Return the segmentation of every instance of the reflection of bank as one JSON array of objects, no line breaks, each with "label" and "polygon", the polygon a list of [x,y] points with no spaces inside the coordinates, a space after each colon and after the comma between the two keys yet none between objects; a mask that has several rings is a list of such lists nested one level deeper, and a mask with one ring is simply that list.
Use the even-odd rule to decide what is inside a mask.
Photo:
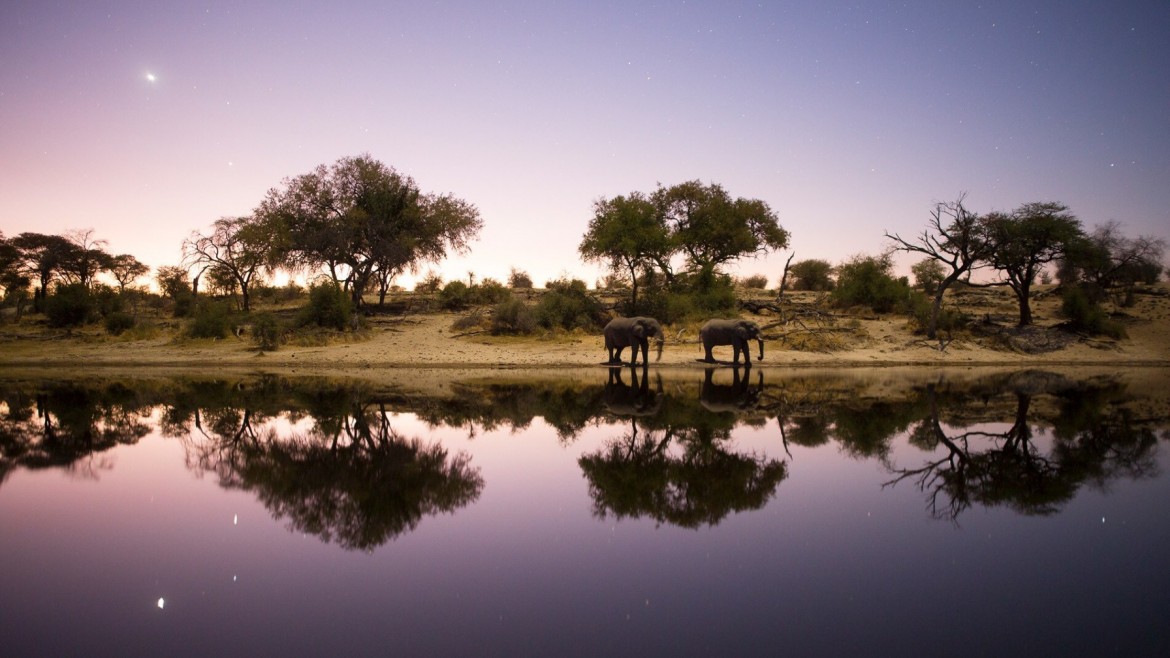
[{"label": "reflection of bank", "polygon": [[[980,391],[955,392],[928,385],[923,393],[930,413],[910,430],[910,442],[924,449],[941,452],[941,456],[915,468],[889,467],[896,477],[885,485],[889,487],[909,478],[926,494],[928,506],[933,517],[953,520],[976,503],[987,507],[1004,506],[1026,515],[1050,515],[1056,513],[1087,482],[1103,483],[1116,477],[1140,478],[1155,475],[1157,436],[1153,427],[1110,404],[1125,393],[1118,385],[1085,385],[1048,373],[1025,371],[996,382],[986,382]],[[964,425],[944,422],[944,414],[969,407],[973,398],[985,406],[994,406],[997,398],[1014,407],[1013,415]],[[1051,397],[1059,413],[1048,422],[1048,430],[1031,412],[1035,399]],[[1049,436],[1042,446],[1035,434],[1046,431]],[[1006,429],[992,430],[998,420]]]},{"label": "reflection of bank", "polygon": [[588,483],[596,517],[645,518],[691,528],[717,524],[730,513],[761,508],[770,498],[787,473],[784,462],[728,451],[724,445],[736,420],[723,418],[722,409],[741,410],[750,406],[753,399],[758,399],[762,376],[757,387],[748,386],[746,376],[741,383],[738,368],[731,386],[713,384],[709,368],[700,390],[700,405],[685,399],[663,395],[660,377],[656,391],[650,390],[645,372],[639,385],[636,371],[631,368],[632,385],[626,386],[612,369],[606,389],[606,407],[612,415],[629,422],[629,430],[610,440],[599,450],[578,460]]}]

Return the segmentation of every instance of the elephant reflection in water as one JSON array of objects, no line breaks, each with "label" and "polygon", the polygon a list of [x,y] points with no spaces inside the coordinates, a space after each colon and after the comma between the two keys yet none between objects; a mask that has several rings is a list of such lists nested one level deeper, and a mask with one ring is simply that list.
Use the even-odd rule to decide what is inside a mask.
[{"label": "elephant reflection in water", "polygon": [[622,378],[623,367],[609,368],[609,377],[604,388],[603,403],[607,412],[614,415],[635,417],[642,416],[652,416],[658,413],[663,403],[664,395],[661,376],[656,373],[657,387],[653,392],[649,386],[649,375],[644,367],[640,379],[636,368],[630,367],[631,384],[627,385]]},{"label": "elephant reflection in water", "polygon": [[[1154,453],[1158,440],[1154,430],[1138,423],[1126,412],[1111,414],[1105,411],[1102,390],[1077,390],[1047,373],[1038,373],[1061,386],[1054,393],[1064,402],[1060,416],[1052,421],[1054,446],[1045,455],[1032,439],[1036,420],[1030,422],[1029,414],[1034,396],[1051,392],[1036,387],[1037,373],[1025,373],[1020,381],[1007,383],[1016,402],[1012,426],[1001,432],[990,432],[982,427],[1003,418],[981,420],[960,431],[944,429],[942,415],[945,404],[961,409],[969,400],[948,400],[931,384],[925,391],[930,410],[928,417],[911,430],[910,443],[932,450],[940,445],[946,452],[941,458],[914,469],[892,469],[897,477],[883,486],[892,486],[911,477],[926,495],[933,518],[953,520],[976,503],[988,506],[1003,505],[1026,515],[1049,515],[1058,512],[1086,481],[1103,482],[1113,477],[1127,476],[1137,479],[1157,469]],[[971,446],[977,441],[989,444],[983,451]],[[991,393],[982,399],[983,406],[997,396]]]},{"label": "elephant reflection in water", "polygon": [[713,383],[714,368],[705,368],[703,381],[700,387],[700,401],[703,407],[710,411],[718,413],[727,412],[745,412],[758,407],[763,389],[763,373],[758,371],[756,385],[752,386],[750,380],[750,370],[746,370],[741,379],[740,368],[732,368],[733,378],[731,385]]},{"label": "elephant reflection in water", "polygon": [[[596,452],[582,456],[578,461],[588,482],[596,517],[645,517],[683,527],[693,528],[717,524],[730,513],[761,508],[774,494],[776,487],[787,475],[786,463],[760,455],[729,452],[724,445],[737,421],[703,411],[694,399],[669,398],[662,393],[660,378],[657,391],[651,391],[644,376],[639,384],[634,370],[634,386],[623,385],[620,369],[614,369],[607,387],[607,409],[614,415],[630,417],[630,430],[612,439]],[[742,385],[734,384],[726,388],[750,397]],[[719,405],[714,389],[708,389],[715,396],[709,402]]]}]

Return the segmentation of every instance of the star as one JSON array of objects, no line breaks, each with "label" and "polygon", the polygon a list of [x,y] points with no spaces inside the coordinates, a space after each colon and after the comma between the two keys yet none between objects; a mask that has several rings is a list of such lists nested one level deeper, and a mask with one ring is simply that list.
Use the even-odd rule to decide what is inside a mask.
[{"label": "star", "polygon": [[152,83],[156,82],[157,78],[156,75],[151,72],[147,72],[145,75],[146,82]]}]

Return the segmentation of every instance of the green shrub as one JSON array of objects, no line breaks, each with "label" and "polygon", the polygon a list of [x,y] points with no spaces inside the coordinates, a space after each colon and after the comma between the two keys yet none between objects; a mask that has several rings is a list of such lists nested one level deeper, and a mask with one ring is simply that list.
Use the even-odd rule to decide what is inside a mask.
[{"label": "green shrub", "polygon": [[1104,335],[1117,339],[1125,338],[1127,334],[1123,326],[1110,318],[1090,290],[1081,285],[1070,285],[1065,287],[1062,293],[1062,315],[1067,318],[1069,328],[1095,335]]},{"label": "green shrub", "polygon": [[491,325],[491,333],[495,335],[504,334],[530,334],[534,332],[537,326],[536,317],[532,309],[520,299],[515,297],[510,298],[497,304],[493,309]]},{"label": "green shrub", "polygon": [[829,291],[836,287],[832,278],[833,268],[829,262],[817,259],[812,259],[797,262],[789,268],[788,273],[791,278],[791,289],[797,291]]},{"label": "green shrub", "polygon": [[512,296],[510,290],[502,284],[490,278],[486,278],[480,283],[471,288],[469,292],[471,303],[482,304],[495,304],[503,302]]},{"label": "green shrub", "polygon": [[45,314],[50,327],[67,328],[79,326],[87,323],[94,319],[96,312],[96,304],[88,289],[83,284],[69,284],[58,286],[52,295],[45,300]]},{"label": "green shrub", "polygon": [[351,326],[352,311],[349,297],[339,288],[331,282],[324,282],[310,286],[308,304],[302,308],[298,316],[298,326],[315,325],[319,327],[341,330],[345,330]]},{"label": "green shrub", "polygon": [[838,277],[835,289],[831,293],[834,304],[842,308],[857,306],[865,306],[877,313],[884,313],[907,308],[910,300],[910,289],[907,277],[895,279],[890,274],[892,263],[888,257],[856,256],[838,267]]},{"label": "green shrub", "polygon": [[104,325],[107,332],[112,335],[120,335],[125,331],[134,327],[136,323],[135,319],[131,314],[120,311],[116,311],[105,316]]},{"label": "green shrub", "polygon": [[527,272],[512,267],[509,276],[509,286],[514,289],[529,289],[533,288],[533,281]]},{"label": "green shrub", "polygon": [[546,282],[546,292],[541,298],[535,311],[536,321],[540,326],[550,329],[561,328],[569,330],[577,328],[592,329],[600,327],[604,320],[604,314],[600,302],[588,294],[585,283],[578,279],[569,280],[563,278]]},{"label": "green shrub", "polygon": [[449,310],[459,310],[465,308],[471,301],[471,290],[466,284],[461,281],[456,280],[448,283],[443,287],[439,294],[439,303],[441,308]]},{"label": "green shrub", "polygon": [[[919,291],[912,291],[910,299],[910,314],[913,320],[917,332],[925,332],[929,326],[931,316],[933,308],[933,298],[926,295]],[[940,309],[936,330],[944,332],[952,332],[960,329],[968,325],[970,321],[969,316],[956,307],[944,305]]]},{"label": "green shrub", "polygon": [[252,325],[253,339],[261,351],[276,351],[283,341],[283,328],[277,318],[270,313],[261,313],[254,316]]},{"label": "green shrub", "polygon": [[188,334],[194,338],[226,338],[231,330],[231,322],[229,305],[224,302],[209,300],[201,300],[195,307],[188,329]]},{"label": "green shrub", "polygon": [[768,280],[766,276],[758,274],[756,275],[752,275],[742,279],[740,283],[744,288],[749,289],[762,290],[766,289]]},{"label": "green shrub", "polygon": [[433,294],[439,290],[443,284],[441,276],[434,271],[430,271],[421,280],[417,282],[414,288],[415,292]]}]

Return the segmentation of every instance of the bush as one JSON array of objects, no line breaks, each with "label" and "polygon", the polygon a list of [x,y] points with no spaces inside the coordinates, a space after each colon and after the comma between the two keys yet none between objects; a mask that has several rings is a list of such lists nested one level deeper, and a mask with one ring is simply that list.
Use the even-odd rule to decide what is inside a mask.
[{"label": "bush", "polygon": [[[933,298],[927,296],[919,291],[912,291],[910,301],[910,312],[917,332],[925,332],[929,326],[931,316],[933,309]],[[957,308],[944,304],[940,309],[936,331],[951,332],[961,329],[969,324],[970,317]]]},{"label": "bush", "polygon": [[315,284],[310,287],[308,304],[301,309],[298,318],[299,326],[315,325],[320,327],[341,330],[350,328],[352,315],[351,304],[349,297],[333,283],[329,282]]},{"label": "bush", "polygon": [[757,274],[741,279],[740,284],[743,288],[748,289],[762,290],[766,289],[768,280],[766,276]]},{"label": "bush", "polygon": [[892,264],[888,257],[855,256],[838,268],[838,278],[836,286],[832,293],[832,299],[837,307],[867,306],[876,313],[886,313],[907,307],[910,300],[910,289],[907,277],[895,279],[890,275]]},{"label": "bush", "polygon": [[494,304],[502,302],[512,297],[509,289],[494,279],[486,278],[480,283],[470,288],[469,292],[469,296],[471,303],[482,304]]},{"label": "bush", "polygon": [[83,325],[93,320],[96,312],[96,306],[94,300],[85,286],[81,284],[69,284],[58,286],[53,294],[45,300],[45,313],[49,326],[59,328],[69,328]]},{"label": "bush", "polygon": [[588,294],[585,283],[578,279],[558,279],[546,282],[546,292],[542,297],[535,311],[536,321],[540,326],[550,329],[561,328],[569,330],[577,328],[592,329],[599,328],[605,319],[600,302]]},{"label": "bush", "polygon": [[1094,296],[1091,291],[1080,285],[1071,285],[1064,288],[1062,295],[1062,303],[1061,312],[1067,319],[1069,328],[1095,335],[1104,335],[1117,339],[1126,338],[1125,327],[1110,318]]},{"label": "bush", "polygon": [[829,262],[817,259],[810,259],[795,263],[788,269],[788,274],[793,277],[791,289],[797,291],[831,291],[835,286],[832,278],[833,268]]},{"label": "bush", "polygon": [[939,286],[945,278],[945,272],[943,266],[938,260],[931,258],[926,258],[913,265],[910,272],[914,275],[916,285],[921,288],[928,294],[934,294],[937,290]]},{"label": "bush", "polygon": [[276,351],[283,341],[283,328],[277,318],[269,313],[263,313],[253,316],[253,339],[261,351]]},{"label": "bush", "polygon": [[506,334],[530,334],[534,332],[537,326],[536,317],[532,309],[519,298],[512,297],[497,304],[493,310],[490,330],[493,335]]},{"label": "bush", "polygon": [[516,289],[529,289],[533,288],[533,281],[527,272],[513,267],[510,272],[508,281],[511,288]]},{"label": "bush", "polygon": [[434,271],[430,271],[423,279],[416,283],[414,290],[417,292],[433,294],[439,290],[443,284],[442,277]]},{"label": "bush", "polygon": [[120,311],[116,311],[105,316],[104,325],[107,332],[112,335],[120,335],[125,331],[134,327],[136,323],[135,319],[132,315]]},{"label": "bush", "polygon": [[229,306],[224,302],[208,300],[204,300],[196,304],[188,330],[188,334],[194,338],[226,338],[231,328],[231,322]]},{"label": "bush", "polygon": [[439,294],[439,301],[440,307],[449,310],[459,310],[467,306],[471,301],[471,291],[469,287],[461,281],[456,280],[448,283],[443,287]]}]

